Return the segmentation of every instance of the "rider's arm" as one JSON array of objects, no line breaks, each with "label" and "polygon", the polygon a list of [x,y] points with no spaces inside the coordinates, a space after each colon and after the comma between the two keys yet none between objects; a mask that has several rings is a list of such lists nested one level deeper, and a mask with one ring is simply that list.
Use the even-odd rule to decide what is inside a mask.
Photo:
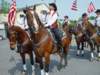
[{"label": "rider's arm", "polygon": [[97,19],[97,26],[99,26],[100,28],[100,17],[98,18]]},{"label": "rider's arm", "polygon": [[49,18],[47,24],[46,23],[45,27],[51,26],[54,22],[55,23],[58,17],[57,14],[55,14]]}]

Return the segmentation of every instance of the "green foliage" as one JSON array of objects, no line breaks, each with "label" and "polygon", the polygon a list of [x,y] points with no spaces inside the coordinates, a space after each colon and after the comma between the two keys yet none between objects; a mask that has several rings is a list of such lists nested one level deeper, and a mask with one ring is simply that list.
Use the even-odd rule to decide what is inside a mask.
[{"label": "green foliage", "polygon": [[8,14],[9,7],[9,3],[7,1],[3,1],[2,4],[2,13],[6,14],[7,12]]},{"label": "green foliage", "polygon": [[89,19],[90,20],[95,20],[95,17],[94,16],[90,16]]},{"label": "green foliage", "polygon": [[77,22],[76,20],[71,20],[69,26],[71,27],[75,27]]}]

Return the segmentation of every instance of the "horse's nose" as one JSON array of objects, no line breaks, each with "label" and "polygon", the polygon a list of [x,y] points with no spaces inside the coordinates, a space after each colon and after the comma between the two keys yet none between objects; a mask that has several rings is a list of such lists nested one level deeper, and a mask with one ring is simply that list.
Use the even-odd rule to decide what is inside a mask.
[{"label": "horse's nose", "polygon": [[15,50],[15,48],[10,47],[11,50]]},{"label": "horse's nose", "polygon": [[11,42],[10,45],[10,49],[13,50],[15,49],[15,44]]}]

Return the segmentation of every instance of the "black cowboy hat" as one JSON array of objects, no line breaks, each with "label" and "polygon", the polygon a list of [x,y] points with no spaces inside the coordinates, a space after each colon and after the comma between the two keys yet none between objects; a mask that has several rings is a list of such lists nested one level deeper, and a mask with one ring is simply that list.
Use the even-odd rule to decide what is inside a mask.
[{"label": "black cowboy hat", "polygon": [[100,9],[98,9],[94,12],[96,13],[100,13]]},{"label": "black cowboy hat", "polygon": [[64,16],[64,18],[70,18],[68,16]]},{"label": "black cowboy hat", "polygon": [[54,10],[57,11],[57,7],[55,3],[51,3],[48,5],[54,7]]}]

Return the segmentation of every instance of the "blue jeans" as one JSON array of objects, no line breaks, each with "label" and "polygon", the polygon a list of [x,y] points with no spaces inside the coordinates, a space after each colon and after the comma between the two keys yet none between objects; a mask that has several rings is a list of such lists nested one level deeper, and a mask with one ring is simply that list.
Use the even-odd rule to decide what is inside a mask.
[{"label": "blue jeans", "polygon": [[61,41],[61,39],[63,35],[62,31],[61,31],[57,28],[53,29],[51,29],[52,34],[53,32],[54,37],[57,42]]}]

